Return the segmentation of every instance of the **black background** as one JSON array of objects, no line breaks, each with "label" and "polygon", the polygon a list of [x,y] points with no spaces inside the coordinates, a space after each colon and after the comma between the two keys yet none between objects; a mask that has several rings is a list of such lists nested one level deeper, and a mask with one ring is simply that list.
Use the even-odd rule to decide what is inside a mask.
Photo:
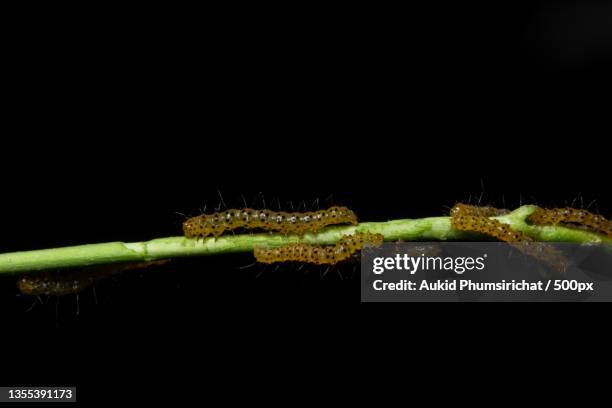
[{"label": "black background", "polygon": [[[585,206],[610,217],[609,176],[609,95],[605,81],[610,71],[610,7],[597,2],[557,3],[528,2],[494,7],[434,4],[395,10],[357,8],[285,10],[239,8],[232,10],[137,10],[106,14],[103,10],[64,21],[46,19],[42,9],[25,13],[22,23],[7,31],[4,84],[1,238],[1,252],[110,241],[138,241],[179,234],[184,215],[219,206],[219,191],[228,206],[262,206],[261,194],[269,207],[287,210],[304,200],[310,208],[347,204],[365,221],[444,214],[458,200],[512,207],[525,203]],[[207,362],[222,343],[243,357],[271,342],[288,348],[296,338],[327,346],[341,357],[347,340],[358,336],[364,322],[382,327],[393,319],[385,307],[384,318],[369,305],[360,305],[357,272],[352,265],[331,270],[285,266],[276,270],[253,266],[251,255],[182,260],[116,278],[80,295],[78,316],[75,297],[51,298],[32,306],[33,299],[17,295],[12,277],[1,278],[2,310],[19,343],[15,384],[78,384],[88,400],[99,390],[102,367],[113,366],[122,378],[162,358],[180,366]],[[431,325],[425,307],[413,306],[422,324]],[[447,306],[442,314],[447,325],[461,313]],[[256,370],[266,361],[259,355],[249,370]]]}]

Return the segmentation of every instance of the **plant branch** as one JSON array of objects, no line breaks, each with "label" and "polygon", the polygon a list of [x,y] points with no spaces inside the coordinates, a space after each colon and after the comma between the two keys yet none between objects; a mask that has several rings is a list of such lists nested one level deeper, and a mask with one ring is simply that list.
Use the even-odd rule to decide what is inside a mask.
[{"label": "plant branch", "polygon": [[[145,242],[129,243],[115,242],[0,254],[0,274],[24,273],[48,269],[71,268],[125,262],[143,262],[191,256],[197,256],[244,252],[251,252],[255,246],[263,246],[274,247],[296,242],[311,244],[326,245],[335,244],[344,234],[351,234],[357,231],[367,231],[383,234],[386,241],[490,240],[484,235],[459,231],[451,227],[450,217],[430,217],[419,219],[405,219],[382,222],[367,222],[352,226],[339,226],[329,227],[316,234],[306,234],[301,237],[267,233],[233,235],[196,240],[179,237],[160,238]],[[612,247],[612,239],[586,230],[556,226],[537,226],[527,224],[525,220],[537,207],[533,206],[523,206],[506,215],[495,218],[530,236],[538,241],[588,243],[602,243]]]}]

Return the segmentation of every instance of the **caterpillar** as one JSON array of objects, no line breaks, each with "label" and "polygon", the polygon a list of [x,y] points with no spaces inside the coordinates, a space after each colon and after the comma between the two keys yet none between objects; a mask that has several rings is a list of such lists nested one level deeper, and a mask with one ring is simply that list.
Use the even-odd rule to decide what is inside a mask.
[{"label": "caterpillar", "polygon": [[600,233],[607,235],[608,237],[612,237],[612,222],[600,215],[594,214],[586,210],[580,210],[567,207],[565,208],[559,208],[547,209],[539,208],[530,215],[527,220],[533,224],[542,225],[553,225],[561,223],[568,223],[581,225]]},{"label": "caterpillar", "polygon": [[63,296],[69,294],[76,294],[102,280],[113,275],[129,270],[139,269],[154,265],[159,265],[168,262],[168,260],[160,260],[162,261],[122,263],[113,265],[95,266],[75,270],[65,271],[47,271],[28,274],[20,278],[17,282],[17,287],[22,294],[35,296],[42,295]]},{"label": "caterpillar", "polygon": [[300,262],[321,265],[325,264],[330,265],[336,264],[349,258],[356,252],[367,246],[377,246],[381,245],[384,239],[383,235],[367,232],[363,233],[359,232],[352,235],[344,235],[335,245],[325,246],[321,246],[305,244],[293,244],[271,249],[259,247],[254,247],[254,255],[258,263],[269,264],[279,262]]},{"label": "caterpillar", "polygon": [[533,239],[520,232],[513,229],[508,225],[494,219],[488,218],[489,217],[503,214],[505,210],[500,210],[493,207],[479,207],[458,203],[452,208],[450,213],[452,226],[458,230],[480,232],[498,239],[505,242],[520,242],[533,241]]},{"label": "caterpillar", "polygon": [[337,224],[357,224],[357,218],[354,212],[346,207],[333,206],[328,209],[314,212],[278,212],[264,209],[258,210],[248,208],[242,209],[230,209],[226,211],[201,215],[187,219],[183,224],[184,235],[188,238],[204,238],[210,236],[219,237],[228,231],[232,231],[240,228],[251,229],[259,229],[287,234],[296,234],[301,235],[307,232],[315,233],[326,226]]},{"label": "caterpillar", "polygon": [[519,231],[515,230],[509,225],[487,217],[503,214],[506,210],[499,210],[493,207],[479,207],[458,203],[452,208],[450,213],[452,226],[458,230],[479,232],[509,243],[524,253],[539,259],[557,271],[563,272],[567,267],[568,261],[559,251],[547,244],[536,242],[530,237]]},{"label": "caterpillar", "polygon": [[489,206],[478,206],[461,203],[457,203],[451,210],[451,216],[457,216],[455,217],[470,215],[468,216],[490,217],[504,215],[509,213],[509,210],[505,209],[500,209],[495,207]]}]

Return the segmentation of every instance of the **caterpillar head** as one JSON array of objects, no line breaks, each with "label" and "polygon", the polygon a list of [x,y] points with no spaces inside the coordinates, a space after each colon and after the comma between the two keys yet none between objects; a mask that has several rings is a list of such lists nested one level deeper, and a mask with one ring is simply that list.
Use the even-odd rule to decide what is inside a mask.
[{"label": "caterpillar head", "polygon": [[17,282],[17,286],[20,292],[24,294],[39,294],[36,292],[38,292],[40,284],[26,276],[20,278]]},{"label": "caterpillar head", "polygon": [[198,223],[194,217],[189,219],[184,222],[183,223],[182,227],[184,235],[188,238],[192,238],[197,237],[200,233],[200,223]]}]

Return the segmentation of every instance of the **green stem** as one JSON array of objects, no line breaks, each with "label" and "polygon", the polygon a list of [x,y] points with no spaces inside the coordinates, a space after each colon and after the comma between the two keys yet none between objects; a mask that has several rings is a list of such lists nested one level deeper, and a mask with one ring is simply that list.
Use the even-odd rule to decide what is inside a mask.
[{"label": "green stem", "polygon": [[[386,241],[484,240],[488,238],[483,235],[463,232],[453,229],[449,217],[431,217],[419,219],[406,219],[383,222],[367,222],[352,226],[340,226],[330,227],[315,234],[306,234],[302,237],[266,233],[233,235],[197,240],[180,237],[161,238],[145,242],[131,243],[115,242],[0,254],[0,274],[23,273],[40,270],[88,266],[124,262],[142,262],[182,257],[244,252],[251,252],[254,246],[266,246],[273,247],[299,241],[303,243],[325,245],[333,244],[346,234],[351,234],[357,231],[367,231],[384,234]],[[612,239],[604,236],[580,229],[572,229],[559,226],[535,226],[527,224],[524,220],[537,208],[533,206],[523,206],[508,214],[495,218],[540,241],[587,243],[604,243],[612,247]]]}]

